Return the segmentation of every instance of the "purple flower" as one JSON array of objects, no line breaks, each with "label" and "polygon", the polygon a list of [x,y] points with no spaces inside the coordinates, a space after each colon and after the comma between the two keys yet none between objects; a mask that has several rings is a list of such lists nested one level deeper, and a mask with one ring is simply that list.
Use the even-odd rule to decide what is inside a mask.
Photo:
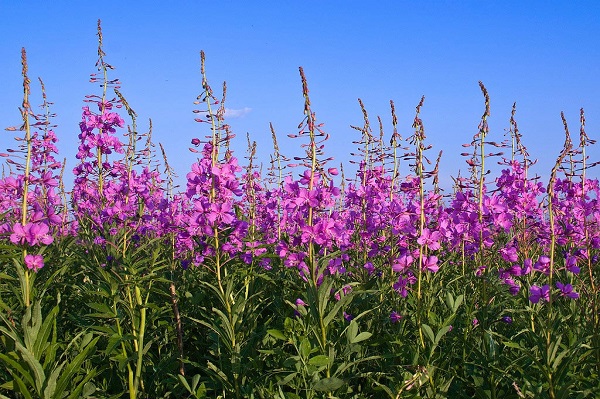
[{"label": "purple flower", "polygon": [[264,269],[267,270],[271,270],[272,268],[271,263],[271,259],[269,258],[262,258],[259,262],[260,266]]},{"label": "purple flower", "polygon": [[234,219],[234,215],[232,213],[232,207],[230,203],[214,204],[214,203],[210,205],[210,212],[206,216],[209,222],[214,225],[216,221],[218,225],[219,221],[226,224],[232,223]]},{"label": "purple flower", "polygon": [[338,273],[344,274],[345,273],[345,269],[342,265],[342,259],[340,258],[334,258],[329,261],[327,269],[331,275],[334,275]]},{"label": "purple flower", "polygon": [[530,287],[530,294],[529,300],[533,303],[538,303],[541,299],[547,301],[549,301],[549,297],[550,291],[549,285],[544,285],[543,287],[539,287],[535,285]]},{"label": "purple flower", "polygon": [[24,244],[27,240],[27,233],[24,227],[21,223],[16,223],[13,227],[13,232],[10,236],[10,241],[15,244]]},{"label": "purple flower", "polygon": [[577,257],[575,256],[567,256],[566,261],[566,269],[570,272],[574,274],[579,274],[580,270],[580,269],[577,265]]},{"label": "purple flower", "polygon": [[509,293],[514,296],[515,296],[519,293],[521,286],[516,283],[514,283],[509,285]]},{"label": "purple flower", "polygon": [[397,311],[392,311],[389,317],[390,317],[390,321],[394,324],[397,323],[401,320],[403,316],[396,312]]},{"label": "purple flower", "polygon": [[413,260],[414,260],[412,256],[406,253],[402,255],[393,262],[392,269],[395,272],[400,272],[400,273],[404,271],[412,264]]},{"label": "purple flower", "polygon": [[507,271],[513,276],[521,276],[523,273],[523,271],[519,265],[514,265],[507,269]]},{"label": "purple flower", "polygon": [[354,317],[352,317],[354,316],[348,313],[344,312],[343,311],[343,316],[348,322],[352,321]]},{"label": "purple flower", "polygon": [[29,254],[25,256],[24,261],[27,268],[36,272],[44,266],[44,260],[42,255],[33,255]]},{"label": "purple flower", "polygon": [[248,264],[248,265],[252,263],[253,256],[251,251],[248,251],[240,255],[241,260],[246,264]]},{"label": "purple flower", "polygon": [[541,255],[538,259],[538,260],[533,266],[534,269],[543,273],[547,275],[549,274],[550,258],[547,256]]},{"label": "purple flower", "polygon": [[22,244],[26,243],[33,246],[41,243],[45,245],[50,245],[53,241],[53,237],[49,235],[49,227],[44,223],[35,223],[31,222],[24,226],[20,223],[16,223],[13,227],[13,232],[10,237],[10,241],[15,244]]},{"label": "purple flower", "polygon": [[507,324],[511,324],[513,321],[511,317],[509,316],[505,316],[501,318],[501,321]]},{"label": "purple flower", "polygon": [[428,228],[424,228],[422,234],[417,240],[420,245],[424,245],[428,247],[428,248],[432,250],[436,250],[440,248],[439,240],[441,239],[441,234],[437,231],[432,231]]},{"label": "purple flower", "polygon": [[397,292],[404,298],[408,295],[408,286],[410,283],[410,279],[406,279],[401,276],[400,276],[397,281],[397,282],[393,284],[393,289]]},{"label": "purple flower", "polygon": [[375,268],[372,263],[372,262],[368,262],[363,266],[367,271],[370,276],[375,270]]},{"label": "purple flower", "polygon": [[439,269],[437,256],[433,255],[432,256],[424,257],[423,260],[423,269],[425,269],[429,271],[434,273],[438,271]]},{"label": "purple flower", "polygon": [[564,297],[568,297],[572,299],[576,299],[579,298],[579,294],[573,290],[573,286],[570,284],[563,284],[560,282],[556,282],[556,287],[561,291],[560,295]]},{"label": "purple flower", "polygon": [[518,258],[517,250],[515,247],[511,246],[511,247],[501,249],[500,252],[503,259],[508,262],[517,262]]},{"label": "purple flower", "polygon": [[532,270],[532,259],[528,258],[524,260],[524,264],[521,275],[528,275]]}]

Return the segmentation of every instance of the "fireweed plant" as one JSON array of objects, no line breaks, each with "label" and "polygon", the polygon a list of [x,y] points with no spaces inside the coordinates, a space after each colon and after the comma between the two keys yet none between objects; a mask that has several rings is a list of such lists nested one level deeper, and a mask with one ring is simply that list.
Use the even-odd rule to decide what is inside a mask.
[{"label": "fireweed plant", "polygon": [[[390,101],[392,134],[385,133],[385,119],[377,116],[378,132],[374,133],[365,104],[358,100],[363,122],[350,128],[359,134],[351,161],[356,164],[356,175],[349,176],[325,154],[328,135],[311,104],[306,74],[299,68],[304,119],[290,136],[300,142],[301,154],[288,158],[280,152],[274,125],[270,125],[274,151],[265,171],[256,156],[257,143],[247,136],[248,153],[240,162],[231,149],[235,135],[227,123],[225,83],[219,98],[208,83],[205,55],[201,52],[199,92],[193,116],[202,132],[190,135],[191,151],[198,157],[186,173],[185,187],[177,188],[163,145],[157,158],[151,120],[146,133],[105,55],[101,25],[98,21],[98,57],[91,81],[99,90],[85,97],[76,158],[60,162],[51,103],[41,80],[41,113],[34,112],[25,49],[22,53],[23,99],[20,108],[21,126],[6,129],[15,135],[16,145],[0,154],[5,159],[0,184],[0,398],[144,398],[148,397],[293,398],[440,398],[444,397],[521,398],[594,397],[600,395],[600,311],[598,258],[600,246],[600,186],[590,173],[597,162],[588,159],[587,147],[596,143],[586,133],[584,110],[580,112],[579,139],[572,138],[564,115],[565,142],[546,183],[532,171],[535,161],[525,147],[514,103],[505,135],[490,131],[491,97],[481,82],[485,111],[470,143],[464,144],[469,174],[455,177],[451,193],[439,187],[441,151],[433,153],[421,115],[426,98],[419,100],[412,123],[397,119],[394,101]],[[74,183],[67,194],[62,175],[71,169]]]}]

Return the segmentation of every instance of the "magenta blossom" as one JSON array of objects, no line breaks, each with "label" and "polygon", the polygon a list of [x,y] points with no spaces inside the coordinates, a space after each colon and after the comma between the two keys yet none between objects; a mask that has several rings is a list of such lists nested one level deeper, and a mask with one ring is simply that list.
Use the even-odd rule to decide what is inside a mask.
[{"label": "magenta blossom", "polygon": [[44,266],[44,260],[42,255],[33,255],[29,254],[25,256],[24,261],[27,268],[36,272]]},{"label": "magenta blossom", "polygon": [[423,257],[423,269],[425,269],[429,271],[434,273],[438,271],[439,269],[437,256],[434,255],[426,257]]},{"label": "magenta blossom", "polygon": [[213,225],[221,223],[229,224],[233,222],[234,218],[231,203],[225,202],[226,203],[218,204],[214,203],[210,204],[210,212],[206,216],[209,222]]},{"label": "magenta blossom", "polygon": [[579,274],[580,270],[580,269],[577,264],[578,260],[576,256],[572,256],[568,255],[566,259],[566,269],[570,272],[574,274]]},{"label": "magenta blossom", "polygon": [[370,275],[375,272],[375,268],[372,262],[366,262],[363,267],[367,270],[368,274]]},{"label": "magenta blossom", "polygon": [[530,294],[529,300],[533,303],[537,303],[541,300],[549,301],[550,295],[550,289],[549,285],[544,285],[543,287],[539,287],[534,285],[535,286],[530,287],[530,291],[531,295]]},{"label": "magenta blossom", "polygon": [[393,324],[397,323],[401,320],[403,316],[395,311],[392,311],[390,315],[390,320]]},{"label": "magenta blossom", "polygon": [[394,260],[392,267],[392,271],[401,273],[408,269],[414,260],[412,256],[406,253]]},{"label": "magenta blossom", "polygon": [[522,270],[521,275],[527,275],[531,273],[532,269],[532,264],[533,262],[531,258],[528,258],[524,260],[524,262]]},{"label": "magenta blossom", "polygon": [[501,249],[500,252],[502,257],[505,261],[513,263],[518,261],[518,256],[517,249],[513,246],[509,246],[511,247],[506,247]]},{"label": "magenta blossom", "polygon": [[43,223],[35,223],[28,223],[24,226],[20,223],[16,223],[13,227],[13,232],[10,237],[10,241],[15,244],[22,244],[26,243],[32,246],[41,243],[45,245],[50,245],[53,241],[53,237],[49,235],[49,227]]},{"label": "magenta blossom", "polygon": [[576,299],[579,298],[579,294],[573,290],[573,286],[570,284],[563,284],[560,282],[556,282],[556,287],[561,291],[560,295],[564,297],[568,297],[572,299]]},{"label": "magenta blossom", "polygon": [[424,228],[421,235],[417,240],[420,245],[424,245],[428,247],[428,248],[432,250],[436,250],[440,248],[440,244],[439,242],[441,238],[441,234],[437,231],[432,231],[428,228]]},{"label": "magenta blossom", "polygon": [[550,271],[549,269],[550,267],[550,258],[547,256],[543,255],[539,257],[537,262],[533,265],[534,270],[536,270],[548,275]]}]

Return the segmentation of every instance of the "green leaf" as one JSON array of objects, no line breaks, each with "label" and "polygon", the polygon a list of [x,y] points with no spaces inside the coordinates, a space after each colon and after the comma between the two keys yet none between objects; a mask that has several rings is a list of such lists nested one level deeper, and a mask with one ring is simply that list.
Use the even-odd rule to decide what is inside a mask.
[{"label": "green leaf", "polygon": [[311,346],[310,342],[308,338],[304,338],[301,342],[299,350],[299,352],[302,358],[306,359],[310,356],[311,350]]},{"label": "green leaf", "polygon": [[15,342],[15,346],[24,360],[26,361],[30,368],[33,372],[35,380],[35,388],[37,392],[41,392],[44,382],[46,378],[44,371],[41,365],[32,352],[18,342]]},{"label": "green leaf", "polygon": [[326,328],[333,319],[334,319],[341,309],[343,307],[347,305],[352,301],[353,297],[351,294],[347,294],[349,295],[342,296],[339,301],[337,301],[333,308],[328,315],[324,317],[323,322],[323,323]]},{"label": "green leaf", "polygon": [[[46,316],[36,338],[35,343],[33,349],[33,353],[40,359],[43,351],[48,344],[48,339],[54,325],[54,322],[59,310],[59,306],[55,306]],[[45,363],[54,361],[53,357],[52,359],[46,359]]]},{"label": "green leaf", "polygon": [[441,339],[451,328],[449,325],[444,327],[438,331],[435,337],[435,344],[438,344]]},{"label": "green leaf", "polygon": [[190,394],[192,391],[192,390],[189,384],[184,376],[180,374],[178,374],[178,378],[181,383],[186,389]]},{"label": "green leaf", "polygon": [[[49,398],[54,397],[57,385],[57,380],[65,364],[64,362],[54,369],[46,381],[46,386],[43,393],[44,393],[43,398]],[[59,397],[61,396],[56,396]]]},{"label": "green leaf", "polygon": [[89,314],[89,316],[100,318],[114,318],[118,315],[115,314],[113,309],[106,304],[104,303],[89,303],[86,305],[97,312]]},{"label": "green leaf", "polygon": [[[21,364],[21,363],[12,358],[7,355],[0,353],[0,360],[4,361],[7,366],[8,370],[16,380],[17,376],[14,372],[18,372],[29,386],[33,387],[35,383],[34,378]],[[16,353],[12,352],[15,356],[16,356]]]},{"label": "green leaf", "polygon": [[446,299],[446,304],[448,307],[449,308],[453,310],[454,308],[455,301],[450,291],[447,291],[446,294],[445,301]]},{"label": "green leaf", "polygon": [[278,385],[288,385],[298,374],[297,372],[293,372],[289,374],[284,378],[278,381]]},{"label": "green leaf", "polygon": [[[87,373],[84,378],[75,388],[70,394],[67,399],[78,399],[82,397],[82,393],[90,381],[95,377],[97,373],[95,369]],[[91,382],[93,388],[88,387],[87,390],[93,389],[92,393],[96,391],[96,387]]]},{"label": "green leaf", "polygon": [[309,359],[309,364],[312,365],[319,367],[328,365],[329,361],[329,357],[324,355],[318,355]]},{"label": "green leaf", "polygon": [[507,342],[503,342],[505,346],[512,348],[519,349],[523,349],[521,345],[518,343],[510,341],[505,341]]},{"label": "green leaf", "polygon": [[348,326],[346,331],[348,340],[349,343],[353,343],[356,336],[357,336],[358,332],[358,326],[356,322],[357,321],[352,320]]},{"label": "green leaf", "polygon": [[[74,376],[80,371],[82,363],[89,357],[90,353],[94,351],[97,343],[100,337],[96,337],[84,347],[81,351],[67,366],[64,372],[58,381],[57,386],[56,393],[57,397],[62,397],[62,393],[65,391],[68,386],[68,384],[72,382]],[[82,388],[84,386],[80,384]]]},{"label": "green leaf", "polygon": [[338,363],[338,367],[335,372],[334,375],[340,375],[346,371],[348,369],[357,365],[361,363],[370,361],[374,360],[378,360],[382,358],[381,356],[375,355],[374,356],[364,357],[348,363],[342,362],[343,363]]},{"label": "green leaf", "polygon": [[22,324],[24,333],[24,339],[25,347],[35,356],[34,348],[38,333],[42,325],[41,303],[38,300],[34,305],[27,308],[25,314],[23,318]]},{"label": "green leaf", "polygon": [[135,340],[135,337],[132,335],[126,335],[122,336],[117,333],[114,333],[114,334],[110,336],[106,349],[104,350],[105,354],[110,356],[118,347],[123,341]]},{"label": "green leaf", "polygon": [[354,344],[360,342],[361,342],[368,339],[372,336],[372,333],[368,332],[362,332],[356,336],[355,338],[350,342]]},{"label": "green leaf", "polygon": [[346,383],[342,379],[335,377],[330,377],[332,378],[327,378],[319,380],[314,384],[313,389],[316,391],[324,392],[337,390],[342,387]]},{"label": "green leaf", "polygon": [[91,331],[90,333],[87,333],[83,338],[80,344],[81,347],[84,347],[88,345],[94,337],[94,335]]},{"label": "green leaf", "polygon": [[555,357],[556,359],[557,352],[560,347],[562,340],[563,336],[561,335],[559,335],[557,339],[550,345],[550,348],[552,348],[552,350],[548,360],[550,362],[554,362]]},{"label": "green leaf", "polygon": [[5,273],[1,273],[0,271],[0,280],[3,280],[16,281],[17,279]]},{"label": "green leaf", "polygon": [[285,334],[279,330],[275,329],[269,329],[268,331],[267,329],[267,333],[273,337],[280,340],[287,341]]},{"label": "green leaf", "polygon": [[452,309],[452,310],[455,314],[462,303],[464,299],[464,295],[460,294],[456,299],[455,297],[454,305]]},{"label": "green leaf", "polygon": [[422,330],[430,341],[435,344],[436,343],[435,338],[433,331],[430,326],[426,324],[422,324]]},{"label": "green leaf", "polygon": [[192,377],[192,386],[191,384],[192,391],[196,391],[196,389],[200,380],[200,374],[197,374]]},{"label": "green leaf", "polygon": [[97,389],[96,385],[92,382],[86,382],[83,386],[82,395],[85,397],[89,397],[97,391]]},{"label": "green leaf", "polygon": [[324,314],[331,296],[332,287],[334,283],[333,278],[328,281],[324,281],[318,289],[317,293],[319,306],[318,307],[319,314],[323,315]]},{"label": "green leaf", "polygon": [[30,391],[23,381],[17,376],[13,375],[13,377],[15,380],[17,387],[18,385],[18,391],[16,392],[20,392],[23,395],[25,399],[33,399],[32,395],[31,395]]}]

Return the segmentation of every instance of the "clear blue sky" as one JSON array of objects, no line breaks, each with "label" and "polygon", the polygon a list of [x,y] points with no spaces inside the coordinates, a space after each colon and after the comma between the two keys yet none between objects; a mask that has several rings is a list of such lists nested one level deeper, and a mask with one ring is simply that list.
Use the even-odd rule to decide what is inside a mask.
[{"label": "clear blue sky", "polygon": [[[564,111],[574,138],[578,139],[580,107],[586,108],[588,136],[600,140],[600,2],[596,1],[459,1],[193,1],[161,2],[115,1],[89,2],[0,0],[0,127],[18,124],[21,98],[20,47],[27,50],[34,91],[33,105],[41,102],[36,77],[42,77],[57,115],[61,154],[68,158],[69,171],[75,164],[78,128],[84,96],[101,90],[87,81],[97,58],[96,19],[102,19],[106,60],[117,68],[111,76],[120,78],[123,92],[140,119],[140,131],[147,129],[147,117],[153,120],[155,142],[162,142],[182,182],[196,156],[187,151],[191,139],[208,134],[207,126],[193,122],[193,102],[201,90],[199,51],[206,51],[208,80],[217,94],[223,81],[228,85],[227,108],[246,111],[228,120],[237,136],[234,148],[237,158],[245,157],[247,131],[258,144],[258,156],[267,166],[272,147],[268,122],[274,123],[284,155],[301,155],[300,141],[287,139],[303,118],[303,102],[298,66],[305,67],[314,112],[332,138],[326,143],[326,154],[336,157],[336,163],[348,160],[359,134],[348,125],[362,125],[362,115],[356,98],[362,98],[377,132],[377,114],[383,118],[387,139],[392,131],[388,100],[395,101],[402,136],[410,136],[414,109],[423,94],[426,98],[422,114],[428,142],[433,145],[432,158],[442,149],[441,178],[448,184],[459,168],[466,174],[461,144],[471,140],[483,111],[483,100],[477,81],[483,81],[491,96],[490,140],[501,141],[509,120],[512,103],[517,101],[517,120],[530,154],[540,160],[534,171],[547,176],[565,140],[559,112]],[[11,132],[0,138],[1,150],[14,145]],[[593,161],[600,160],[600,149],[589,150]]]}]

